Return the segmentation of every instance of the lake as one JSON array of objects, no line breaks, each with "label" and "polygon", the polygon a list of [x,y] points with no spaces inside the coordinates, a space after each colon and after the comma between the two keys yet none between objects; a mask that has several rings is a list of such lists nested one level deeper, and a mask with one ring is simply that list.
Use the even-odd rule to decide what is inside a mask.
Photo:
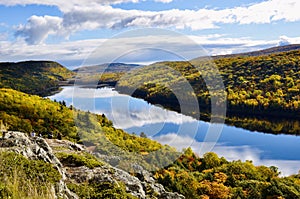
[{"label": "lake", "polygon": [[143,100],[120,94],[112,88],[93,89],[73,87],[64,87],[62,91],[48,98],[53,100],[62,101],[79,109],[101,114],[104,113],[109,119],[113,121],[115,127],[120,128],[130,133],[140,134],[142,131],[150,138],[158,141],[163,144],[168,144],[180,150],[184,148],[191,147],[197,154],[201,155],[208,151],[212,151],[229,160],[252,160],[255,165],[277,166],[283,175],[288,175],[298,173],[300,166],[300,136],[284,135],[276,135],[250,131],[223,124],[212,124],[208,122],[199,121],[192,118],[173,111],[166,110],[159,106],[154,106]]}]

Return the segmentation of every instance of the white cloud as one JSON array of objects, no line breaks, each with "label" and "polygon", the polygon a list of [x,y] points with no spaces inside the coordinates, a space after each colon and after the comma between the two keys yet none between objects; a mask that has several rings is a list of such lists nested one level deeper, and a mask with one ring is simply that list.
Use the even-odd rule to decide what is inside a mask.
[{"label": "white cloud", "polygon": [[0,41],[0,61],[4,62],[9,61],[13,61],[13,62],[17,61],[26,60],[48,60],[57,61],[63,63],[68,62],[73,64],[66,64],[70,66],[76,65],[74,66],[79,66],[82,62],[90,53],[95,48],[105,40],[98,39],[96,40],[86,40],[70,42],[64,42],[57,44],[39,44],[32,46],[33,45],[28,45],[25,41],[21,40],[17,40],[16,42]]},{"label": "white cloud", "polygon": [[184,11],[176,9],[158,12],[134,10],[123,10],[109,6],[97,5],[98,6],[90,7],[75,6],[69,11],[64,13],[63,18],[46,16],[42,17],[33,16],[29,18],[26,25],[20,25],[16,34],[17,35],[25,37],[26,41],[31,44],[36,44],[46,39],[50,34],[59,35],[59,34],[67,36],[75,32],[85,30],[94,30],[99,28],[118,29],[133,27],[159,27],[163,28],[168,27],[174,27],[178,29],[191,28],[189,29],[198,30],[218,27],[213,23],[225,21],[228,21],[226,14],[222,14],[222,12],[202,9],[197,11],[187,10]]},{"label": "white cloud", "polygon": [[156,2],[169,3],[173,1],[174,0],[153,0]]},{"label": "white cloud", "polygon": [[51,34],[58,34],[62,33],[63,30],[61,26],[62,20],[62,19],[58,17],[48,16],[40,17],[42,16],[34,16],[36,15],[32,16],[28,19],[28,23],[25,25],[20,25],[17,29],[16,33],[14,34],[17,36],[21,36],[25,37],[26,42],[30,44],[37,44],[42,42]]},{"label": "white cloud", "polygon": [[232,15],[237,23],[244,24],[256,23],[259,24],[270,23],[276,21],[283,20],[291,22],[291,21],[295,21],[300,20],[300,16],[298,12],[298,11],[300,7],[300,2],[297,0],[270,0],[268,1],[264,1],[260,3],[255,4],[248,7],[237,7],[232,9]]},{"label": "white cloud", "polygon": [[278,46],[281,46],[291,44],[299,44],[300,42],[300,37],[297,37],[291,38],[284,35],[280,36],[278,44]]},{"label": "white cloud", "polygon": [[7,32],[2,33],[4,32],[0,32],[0,41],[6,41],[8,39],[9,35]]},{"label": "white cloud", "polygon": [[[16,0],[12,1],[4,0],[0,0],[0,4],[8,5],[25,4],[36,3],[34,4],[54,5],[59,7],[64,14],[63,18],[45,16],[38,19],[36,15],[29,19],[26,25],[20,26],[18,33],[23,36],[31,43],[37,43],[44,40],[48,35],[64,33],[63,35],[69,35],[74,32],[85,30],[92,30],[102,28],[116,28],[141,27],[154,27],[184,29],[198,30],[218,28],[220,24],[236,23],[239,24],[266,24],[282,20],[291,22],[300,20],[300,16],[297,11],[300,7],[300,1],[296,0],[270,0],[251,5],[225,9],[213,9],[185,10],[180,10],[176,9],[159,11],[125,10],[111,7],[109,4],[118,3],[127,1],[112,1],[95,0],[91,2],[80,0],[70,2],[60,1],[46,1],[30,0],[22,1]],[[47,28],[46,24],[50,24],[52,26]],[[133,0],[130,2],[138,2],[138,0]]]},{"label": "white cloud", "polygon": [[5,28],[9,27],[6,23],[2,22],[0,22],[0,27],[7,27]]},{"label": "white cloud", "polygon": [[65,1],[57,0],[0,0],[0,5],[12,6],[19,5],[30,5],[34,4],[41,5],[53,6],[57,6],[61,11],[66,12],[73,8],[77,6],[86,7],[93,7],[99,5],[108,5],[124,3],[132,2],[133,3],[137,3],[141,0],[91,0],[93,1],[79,0]]},{"label": "white cloud", "polygon": [[[85,58],[90,58],[93,51],[100,48],[101,53],[100,55],[95,53],[93,56],[97,56],[92,64],[99,64],[107,62],[112,62],[116,58],[121,56],[124,49],[141,49],[137,51],[132,52],[133,57],[129,60],[126,55],[117,60],[121,62],[132,63],[138,62],[141,63],[148,63],[159,61],[154,59],[146,59],[143,53],[135,54],[142,49],[140,48],[145,46],[165,50],[167,45],[169,50],[172,48],[177,55],[190,59],[204,55],[199,46],[196,49],[195,46],[200,45],[208,52],[208,55],[214,55],[230,53],[248,52],[250,51],[263,49],[269,47],[277,46],[283,39],[291,43],[300,43],[300,37],[293,38],[287,37],[281,37],[281,39],[267,41],[265,40],[252,40],[248,38],[232,38],[222,35],[186,36],[193,40],[193,42],[174,37],[164,35],[150,36],[145,35],[127,38],[100,39],[73,41],[62,42],[58,44],[37,44],[33,46],[29,45],[21,39],[14,42],[4,41],[0,41],[0,61],[4,62],[9,61],[32,60],[50,60],[57,61],[67,66],[80,66]],[[106,44],[105,50],[101,50],[102,45],[109,40],[110,47]],[[157,50],[157,52],[153,51],[154,55],[157,54],[157,57],[161,56],[162,51]]]}]

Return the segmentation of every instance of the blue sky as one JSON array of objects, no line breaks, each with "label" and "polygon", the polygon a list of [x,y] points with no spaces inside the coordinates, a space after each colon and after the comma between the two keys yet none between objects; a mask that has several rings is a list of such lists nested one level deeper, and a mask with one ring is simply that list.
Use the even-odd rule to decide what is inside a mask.
[{"label": "blue sky", "polygon": [[[184,44],[184,40],[171,38],[172,42],[165,39],[166,44],[160,39],[152,39],[150,43],[146,36],[152,35],[151,31],[147,30],[147,34],[142,33],[142,28],[160,28],[182,34],[204,48],[209,55],[235,53],[249,51],[291,43],[300,43],[300,0],[242,0],[238,1],[234,0],[223,1],[217,0],[93,0],[89,1],[81,0],[66,1],[56,0],[0,0],[0,61],[43,60],[52,60],[57,61],[69,67],[78,66],[87,59],[96,48],[100,48],[103,43],[109,40],[115,45],[111,48],[118,49],[118,43],[111,41],[118,37],[123,37],[123,41],[119,40],[123,48],[136,49],[140,46],[148,46],[153,47],[175,44],[182,47],[175,54],[180,54],[187,51],[191,51],[191,46]],[[154,57],[153,60],[136,58],[137,63],[156,61]],[[103,54],[107,57],[109,52],[114,52],[116,58],[118,50],[105,50]],[[129,37],[126,31],[139,30]],[[120,59],[119,61],[135,62],[135,59]],[[98,63],[106,61],[98,59]],[[190,56],[196,56],[195,52]],[[140,53],[143,57],[146,53]],[[157,50],[157,54],[162,53]]]}]

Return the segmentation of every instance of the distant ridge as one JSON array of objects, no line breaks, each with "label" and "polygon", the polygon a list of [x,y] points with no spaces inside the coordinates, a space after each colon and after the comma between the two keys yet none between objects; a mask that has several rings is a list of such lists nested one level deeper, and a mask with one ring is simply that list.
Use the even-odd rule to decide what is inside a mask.
[{"label": "distant ridge", "polygon": [[275,53],[286,52],[296,50],[300,50],[300,44],[291,44],[289,45],[273,47],[261,50],[251,52],[241,53],[233,54],[223,55],[219,55],[213,56],[211,57],[215,59],[222,58],[232,57],[245,56],[256,56],[267,55]]},{"label": "distant ridge", "polygon": [[91,72],[95,73],[110,72],[125,72],[133,69],[139,67],[143,66],[142,65],[136,64],[115,63],[107,63],[98,65],[90,66],[85,66],[72,70],[75,72],[85,72],[89,73]]}]

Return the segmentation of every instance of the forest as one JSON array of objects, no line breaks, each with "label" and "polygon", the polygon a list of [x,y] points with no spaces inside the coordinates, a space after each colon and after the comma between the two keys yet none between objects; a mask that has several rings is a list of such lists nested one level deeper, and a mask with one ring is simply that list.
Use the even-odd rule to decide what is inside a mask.
[{"label": "forest", "polygon": [[48,96],[55,92],[59,90],[60,82],[65,81],[75,75],[75,73],[67,69],[61,65],[55,62],[49,61],[25,61],[27,62],[9,63],[11,62],[4,63],[0,63],[0,88],[9,88],[31,94],[34,94],[42,96]]},{"label": "forest", "polygon": [[294,175],[287,177],[279,177],[280,173],[276,167],[254,166],[251,161],[242,162],[238,160],[230,162],[223,157],[219,157],[214,153],[210,152],[205,154],[200,159],[189,147],[181,157],[177,159],[175,163],[155,172],[155,176],[159,183],[163,184],[168,190],[176,191],[184,195],[188,199],[202,199],[206,198],[221,199],[238,199],[246,199],[287,198],[295,199],[300,197],[300,174]]},{"label": "forest", "polygon": [[[299,121],[300,117],[300,50],[295,51],[283,52],[257,56],[246,56],[216,57],[212,59],[201,58],[187,62],[163,62],[157,63],[126,73],[114,74],[108,73],[101,76],[100,82],[111,81],[115,80],[117,83],[116,89],[123,93],[131,94],[136,97],[142,98],[153,104],[161,104],[166,108],[181,112],[180,105],[177,97],[174,91],[186,92],[182,95],[187,99],[197,98],[201,112],[201,120],[210,120],[211,116],[211,96],[217,97],[221,94],[227,98],[220,97],[214,105],[221,105],[226,101],[226,123],[243,127],[252,130],[278,134],[279,133],[296,134],[300,133]],[[219,87],[208,89],[206,82],[213,82],[217,75],[208,73],[212,71],[211,67],[217,67],[222,83],[218,83]],[[187,85],[191,85],[192,89],[187,92],[182,89],[182,85]],[[197,117],[199,117],[190,109],[186,114]],[[226,94],[222,94],[225,89]],[[212,117],[218,117],[217,114]],[[224,89],[220,88],[224,85]]]}]

